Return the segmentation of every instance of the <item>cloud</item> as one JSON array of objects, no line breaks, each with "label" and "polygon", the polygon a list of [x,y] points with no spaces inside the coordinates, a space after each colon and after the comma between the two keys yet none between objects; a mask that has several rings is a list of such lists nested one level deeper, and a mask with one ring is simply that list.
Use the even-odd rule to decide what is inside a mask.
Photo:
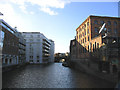
[{"label": "cloud", "polygon": [[25,6],[23,5],[19,6],[19,7],[26,15],[28,13]]},{"label": "cloud", "polygon": [[33,15],[35,13],[32,11],[29,13]]},{"label": "cloud", "polygon": [[0,4],[0,12],[4,13],[3,14],[3,16],[0,16],[0,19],[6,20],[4,21],[7,22],[10,26],[14,28],[15,26],[20,27],[17,29],[24,30],[24,27],[20,24],[24,22],[22,20],[23,18],[17,13],[16,13],[12,5],[7,3],[8,4],[2,4],[4,3]]},{"label": "cloud", "polygon": [[40,8],[40,10],[49,14],[50,15],[58,15],[58,13],[53,11],[49,8],[45,7],[46,8]]},{"label": "cloud", "polygon": [[55,11],[50,8],[64,9],[62,8],[64,8],[66,4],[70,3],[70,0],[9,0],[13,3],[18,4],[20,9],[25,13],[27,14],[28,13],[27,10],[27,3],[30,3],[32,5],[38,5],[40,9],[39,10],[49,14],[50,15],[58,15],[58,12]]}]

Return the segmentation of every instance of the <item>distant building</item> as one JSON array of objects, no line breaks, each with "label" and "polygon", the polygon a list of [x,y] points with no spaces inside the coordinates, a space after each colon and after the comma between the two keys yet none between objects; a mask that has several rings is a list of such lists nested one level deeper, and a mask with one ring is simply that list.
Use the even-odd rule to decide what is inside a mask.
[{"label": "distant building", "polygon": [[53,62],[54,60],[54,41],[47,39],[44,35],[39,32],[22,32],[22,34],[26,40],[26,61],[30,63],[44,63]]},{"label": "distant building", "polygon": [[16,32],[11,26],[7,24],[4,20],[0,19],[0,40],[1,38],[0,43],[0,59],[1,61],[0,62],[2,63],[2,67],[10,66],[15,65],[19,64],[18,63],[19,51],[19,40],[18,36],[17,38],[15,34]]},{"label": "distant building", "polygon": [[18,32],[16,28],[15,29],[17,32],[15,34],[19,39],[19,59],[18,63],[21,64],[25,64],[26,62],[26,58],[25,54],[26,50],[26,41],[20,32]]},{"label": "distant building", "polygon": [[76,44],[77,46],[76,38],[70,41],[70,59],[72,59],[72,60],[77,58],[77,52],[76,54],[77,49]]},{"label": "distant building", "polygon": [[61,62],[66,61],[66,60],[69,55],[69,53],[67,52],[65,53],[55,53],[54,58],[55,56],[55,62]]}]

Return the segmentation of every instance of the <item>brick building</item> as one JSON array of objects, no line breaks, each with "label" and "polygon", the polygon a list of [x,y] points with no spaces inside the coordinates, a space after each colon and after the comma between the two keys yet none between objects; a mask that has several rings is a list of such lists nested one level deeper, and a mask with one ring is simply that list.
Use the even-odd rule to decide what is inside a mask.
[{"label": "brick building", "polygon": [[1,51],[0,55],[0,59],[1,61],[0,62],[2,63],[2,67],[10,66],[13,65],[17,65],[18,64],[18,60],[19,48],[19,38],[15,36],[15,32],[16,32],[11,26],[7,24],[4,20],[0,19],[0,28],[1,26],[0,33],[0,37],[2,37],[2,41],[0,41],[0,49],[1,47],[0,51],[1,49],[0,53]]},{"label": "brick building", "polygon": [[[85,58],[87,59],[90,58],[90,53],[88,52],[93,52],[98,50],[98,48],[99,48],[105,44],[105,42],[102,37],[103,37],[105,33],[103,30],[102,33],[99,34],[99,31],[101,27],[104,23],[106,24],[105,28],[106,28],[108,32],[108,36],[111,37],[116,37],[120,36],[120,18],[116,17],[112,17],[98,16],[89,16],[76,30],[76,35],[77,47],[76,52],[77,52],[76,56],[77,55],[76,59],[80,59]],[[95,58],[99,58],[99,51],[97,54],[97,51],[94,55],[97,57]]]}]

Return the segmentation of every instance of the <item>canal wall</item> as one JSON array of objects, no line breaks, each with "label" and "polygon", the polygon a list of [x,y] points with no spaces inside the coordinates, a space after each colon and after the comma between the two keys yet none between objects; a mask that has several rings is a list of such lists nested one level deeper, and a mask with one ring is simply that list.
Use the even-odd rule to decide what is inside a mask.
[{"label": "canal wall", "polygon": [[23,67],[29,64],[27,63],[22,64],[12,65],[2,67],[2,72],[6,72],[17,68]]},{"label": "canal wall", "polygon": [[102,72],[100,72],[98,68],[98,64],[95,62],[89,62],[88,64],[88,60],[80,60],[74,59],[76,60],[72,60],[69,62],[69,66],[72,68],[76,69],[80,71],[94,76],[105,80],[110,81],[108,82],[118,83],[118,73],[108,73],[104,71]]}]

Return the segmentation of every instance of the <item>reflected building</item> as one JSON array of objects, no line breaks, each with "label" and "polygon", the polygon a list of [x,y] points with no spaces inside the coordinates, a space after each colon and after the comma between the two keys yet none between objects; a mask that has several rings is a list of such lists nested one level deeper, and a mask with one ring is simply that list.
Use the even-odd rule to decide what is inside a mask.
[{"label": "reflected building", "polygon": [[37,64],[41,63],[45,63],[52,62],[54,61],[54,41],[47,39],[42,33],[38,32],[22,32],[23,37],[26,39],[26,61],[30,63],[39,63]]}]

